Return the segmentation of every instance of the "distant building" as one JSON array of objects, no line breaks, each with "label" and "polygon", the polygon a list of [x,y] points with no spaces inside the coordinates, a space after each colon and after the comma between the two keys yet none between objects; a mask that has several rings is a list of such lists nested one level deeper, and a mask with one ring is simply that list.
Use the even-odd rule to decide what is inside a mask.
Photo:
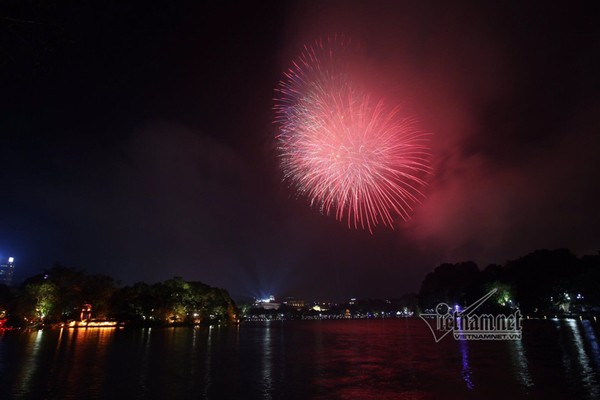
[{"label": "distant building", "polygon": [[12,281],[14,273],[15,266],[13,257],[8,257],[8,259],[4,259],[0,260],[0,284],[4,284],[8,286],[12,285]]},{"label": "distant building", "polygon": [[332,305],[331,303],[323,302],[315,302],[313,307],[311,309],[318,312],[324,312],[329,311]]},{"label": "distant building", "polygon": [[93,305],[85,303],[87,304],[84,304],[81,310],[80,316],[80,320],[83,321],[90,320],[92,315],[92,306]]},{"label": "distant building", "polygon": [[256,299],[253,305],[253,308],[262,308],[266,310],[272,310],[270,309],[278,310],[280,306],[280,303],[276,302],[274,296],[272,295],[268,297],[270,298],[260,299]]},{"label": "distant building", "polygon": [[301,310],[305,308],[305,301],[300,299],[297,299],[293,297],[289,297],[282,303],[291,308],[294,308],[298,310]]}]

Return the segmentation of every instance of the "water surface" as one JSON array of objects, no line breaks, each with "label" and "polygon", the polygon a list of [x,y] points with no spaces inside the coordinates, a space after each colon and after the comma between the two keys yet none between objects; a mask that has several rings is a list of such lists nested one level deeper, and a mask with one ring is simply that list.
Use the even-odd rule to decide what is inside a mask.
[{"label": "water surface", "polygon": [[71,329],[0,333],[0,398],[29,399],[113,399],[117,398],[188,399],[476,399],[565,398],[600,399],[600,353],[598,324],[592,321],[566,320],[524,321],[523,339],[519,341],[455,341],[450,335],[436,344],[424,322],[419,319],[391,319],[387,320],[350,320],[247,323],[237,327],[117,329]]}]

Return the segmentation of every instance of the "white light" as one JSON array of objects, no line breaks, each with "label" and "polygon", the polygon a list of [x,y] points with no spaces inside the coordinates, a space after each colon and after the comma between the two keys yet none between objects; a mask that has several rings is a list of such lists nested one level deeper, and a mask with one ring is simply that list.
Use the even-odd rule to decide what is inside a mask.
[{"label": "white light", "polygon": [[8,260],[9,263],[13,263],[14,261],[14,257],[9,257]]}]

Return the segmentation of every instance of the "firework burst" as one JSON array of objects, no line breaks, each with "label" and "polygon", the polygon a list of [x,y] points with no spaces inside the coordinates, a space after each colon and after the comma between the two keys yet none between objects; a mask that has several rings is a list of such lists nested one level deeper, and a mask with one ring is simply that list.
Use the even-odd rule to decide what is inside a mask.
[{"label": "firework burst", "polygon": [[383,100],[374,98],[358,81],[352,60],[357,48],[344,38],[333,38],[305,47],[299,58],[295,60],[276,89],[278,95],[275,100],[276,122],[279,126],[277,138],[278,150],[284,178],[324,214],[333,215],[340,221],[346,219],[349,227],[371,230],[380,223],[393,228],[396,217],[406,220],[410,217],[414,206],[423,198],[422,189],[425,184],[423,176],[430,172],[426,135],[415,128],[414,120],[402,116],[400,107],[387,108]]}]

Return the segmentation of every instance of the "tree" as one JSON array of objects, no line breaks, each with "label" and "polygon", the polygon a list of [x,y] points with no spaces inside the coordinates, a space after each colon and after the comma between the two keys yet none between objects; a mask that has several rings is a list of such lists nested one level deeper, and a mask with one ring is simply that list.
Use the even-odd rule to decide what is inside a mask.
[{"label": "tree", "polygon": [[524,313],[547,312],[552,304],[550,299],[573,289],[575,278],[581,271],[579,260],[568,249],[544,250],[535,251],[519,259],[507,262],[505,267],[506,273],[504,281],[511,284],[515,289],[515,295]]},{"label": "tree", "polygon": [[419,303],[422,310],[434,308],[438,303],[465,305],[470,291],[474,290],[479,280],[480,272],[477,266],[474,262],[461,262],[463,263],[452,264],[446,263],[439,266],[432,272],[427,275],[421,286],[419,293]]},{"label": "tree", "polygon": [[58,287],[52,282],[44,281],[46,282],[31,283],[25,286],[25,298],[24,298],[26,306],[25,314],[30,322],[43,323],[46,318],[51,315],[51,312],[55,309],[58,296]]},{"label": "tree", "polygon": [[143,282],[139,282],[131,286],[124,287],[116,290],[111,297],[110,308],[110,316],[121,321],[137,323],[146,323],[151,322],[154,318],[153,314],[154,310],[158,308],[153,287]]},{"label": "tree", "polygon": [[14,308],[15,296],[11,288],[4,284],[0,284],[0,319],[5,318],[10,310]]},{"label": "tree", "polygon": [[115,291],[115,282],[113,278],[107,275],[97,274],[98,275],[85,276],[83,280],[82,297],[82,303],[88,303],[92,305],[92,315],[96,318],[106,318],[110,310],[110,306],[111,298]]}]

